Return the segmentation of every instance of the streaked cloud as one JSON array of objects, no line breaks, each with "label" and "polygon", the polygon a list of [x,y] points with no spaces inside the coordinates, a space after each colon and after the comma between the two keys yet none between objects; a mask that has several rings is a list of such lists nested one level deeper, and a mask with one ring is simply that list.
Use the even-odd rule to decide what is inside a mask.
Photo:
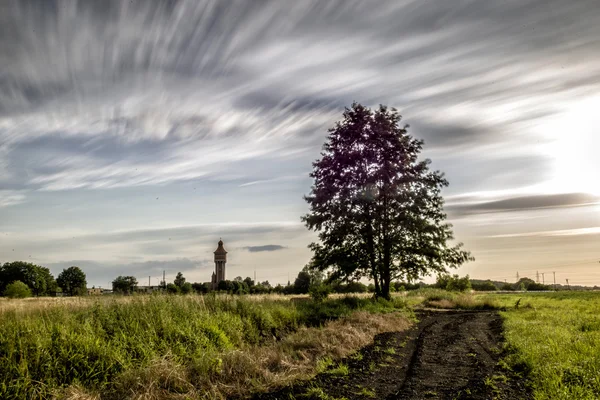
[{"label": "streaked cloud", "polygon": [[285,246],[277,245],[263,245],[259,246],[249,246],[242,248],[249,251],[250,252],[270,252],[282,250],[286,249],[286,247]]},{"label": "streaked cloud", "polygon": [[0,207],[7,207],[13,205],[19,204],[26,201],[26,195],[21,191],[4,190],[0,190]]},{"label": "streaked cloud", "polygon": [[450,213],[465,214],[492,213],[502,212],[523,211],[552,208],[573,207],[594,205],[600,203],[600,197],[582,193],[568,193],[564,194],[534,195],[510,198],[492,201],[457,204],[451,204],[445,207]]},{"label": "streaked cloud", "polygon": [[570,236],[593,235],[600,235],[600,227],[592,227],[590,228],[581,228],[560,230],[548,231],[532,232],[518,233],[495,235],[488,236],[491,238],[501,238],[524,237],[551,237]]}]

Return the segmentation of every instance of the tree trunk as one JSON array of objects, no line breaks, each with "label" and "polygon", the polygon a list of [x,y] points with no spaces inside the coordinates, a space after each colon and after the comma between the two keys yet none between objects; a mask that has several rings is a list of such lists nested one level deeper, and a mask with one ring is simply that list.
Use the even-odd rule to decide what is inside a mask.
[{"label": "tree trunk", "polygon": [[389,235],[388,212],[388,197],[387,193],[388,189],[384,185],[383,210],[383,260],[380,273],[382,290],[381,294],[383,298],[390,299],[390,295],[391,253],[391,245]]}]

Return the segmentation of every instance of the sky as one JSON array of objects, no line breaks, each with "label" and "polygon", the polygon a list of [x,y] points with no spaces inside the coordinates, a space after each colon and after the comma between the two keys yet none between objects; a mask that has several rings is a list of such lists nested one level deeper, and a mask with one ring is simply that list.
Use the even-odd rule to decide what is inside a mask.
[{"label": "sky", "polygon": [[89,285],[107,287],[117,275],[135,275],[140,283],[157,285],[164,270],[169,282],[180,270],[189,282],[209,281],[214,265],[211,257],[221,237],[228,252],[227,277],[246,276],[286,284],[311,258],[307,245],[317,237],[299,222],[308,209],[302,197],[310,192],[312,162],[318,158],[328,130],[354,100],[372,108],[382,103],[398,109],[411,134],[426,141],[423,156],[432,160],[432,168],[443,171],[451,185],[443,191],[449,221],[454,225],[455,236],[477,258],[455,272],[477,278],[515,281],[517,276],[556,275],[557,283],[600,285],[600,9],[596,0],[432,1],[427,0],[357,1],[27,1],[0,2],[0,262],[22,260],[49,267],[55,275],[72,264],[83,268]]}]

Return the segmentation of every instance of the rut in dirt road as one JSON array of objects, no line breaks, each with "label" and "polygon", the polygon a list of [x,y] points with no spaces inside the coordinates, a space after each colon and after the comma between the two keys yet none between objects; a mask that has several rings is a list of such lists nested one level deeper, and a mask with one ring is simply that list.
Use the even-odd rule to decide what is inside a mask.
[{"label": "rut in dirt road", "polygon": [[[487,399],[499,396],[495,383],[486,385],[485,380],[493,375],[497,363],[499,351],[498,345],[501,340],[502,324],[500,317],[495,312],[448,312],[430,312],[421,316],[420,331],[415,343],[415,349],[401,386],[397,392],[387,398],[400,400],[427,399]],[[511,390],[513,396],[519,396],[518,391]],[[514,398],[527,398],[524,393],[523,396]]]},{"label": "rut in dirt road", "polygon": [[327,370],[308,381],[296,382],[289,386],[270,393],[257,393],[252,399],[259,400],[283,400],[340,399],[357,400],[374,399],[399,400],[443,399],[454,400],[464,399],[479,400],[488,399],[507,400],[531,399],[523,380],[500,368],[498,362],[501,357],[502,339],[502,320],[496,311],[458,311],[452,310],[434,311],[418,312],[419,322],[411,329],[401,332],[390,332],[377,335],[371,345],[366,346],[357,353],[331,366],[345,365],[348,373],[333,373]]}]

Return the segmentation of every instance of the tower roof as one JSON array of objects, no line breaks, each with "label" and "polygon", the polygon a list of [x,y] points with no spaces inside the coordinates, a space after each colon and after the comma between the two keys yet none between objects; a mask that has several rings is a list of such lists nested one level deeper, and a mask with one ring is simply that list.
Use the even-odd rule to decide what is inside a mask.
[{"label": "tower roof", "polygon": [[227,254],[227,252],[224,248],[223,245],[223,241],[221,240],[219,240],[217,249],[214,252],[214,254]]}]

